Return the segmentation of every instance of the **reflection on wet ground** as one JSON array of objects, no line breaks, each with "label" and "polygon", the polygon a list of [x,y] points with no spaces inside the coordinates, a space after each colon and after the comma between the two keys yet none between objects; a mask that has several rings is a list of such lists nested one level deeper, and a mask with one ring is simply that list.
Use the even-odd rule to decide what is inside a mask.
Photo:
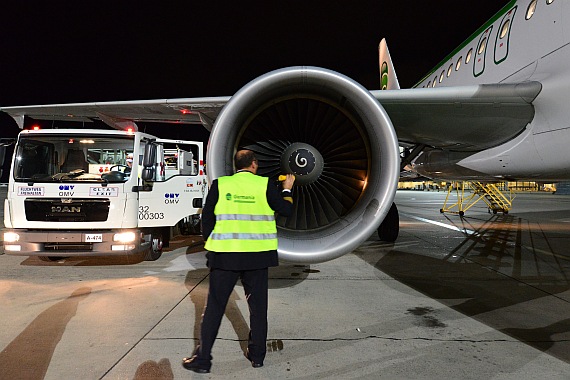
[{"label": "reflection on wet ground", "polygon": [[[369,242],[355,251],[357,255],[391,277],[456,310],[560,359],[570,363],[570,282],[570,252],[567,247],[570,240],[570,225],[561,221],[538,218],[536,214],[523,212],[507,215],[478,214],[464,217],[433,214],[425,218],[434,222],[449,225],[447,233],[438,225],[413,216],[419,213],[406,210],[406,202],[400,202],[400,209],[411,215],[401,217],[401,234],[396,244],[391,244]],[[425,311],[417,309],[409,313],[419,315]]]}]

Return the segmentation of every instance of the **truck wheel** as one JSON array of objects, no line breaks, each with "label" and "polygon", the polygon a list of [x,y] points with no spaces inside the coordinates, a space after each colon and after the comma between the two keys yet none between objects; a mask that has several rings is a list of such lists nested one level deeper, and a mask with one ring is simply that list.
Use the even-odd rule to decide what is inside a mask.
[{"label": "truck wheel", "polygon": [[181,230],[183,235],[201,235],[201,219],[199,215],[192,215],[192,216],[189,221],[185,222],[182,227]]},{"label": "truck wheel", "polygon": [[63,259],[65,259],[65,257],[51,256],[38,256],[38,257],[41,261],[48,262],[54,262]]},{"label": "truck wheel", "polygon": [[145,255],[145,261],[154,261],[161,257],[163,245],[163,237],[161,229],[156,229],[152,231],[151,238],[151,246]]},{"label": "truck wheel", "polygon": [[191,223],[191,228],[190,226],[191,234],[194,235],[201,235],[202,231],[201,230],[201,219],[197,214],[196,216],[198,217],[193,217],[190,223]]}]

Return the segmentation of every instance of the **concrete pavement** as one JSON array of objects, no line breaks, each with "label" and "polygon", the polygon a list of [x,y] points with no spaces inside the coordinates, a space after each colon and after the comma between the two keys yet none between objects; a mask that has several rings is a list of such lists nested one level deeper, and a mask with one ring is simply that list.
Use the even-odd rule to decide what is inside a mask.
[{"label": "concrete pavement", "polygon": [[203,376],[183,369],[180,361],[194,349],[208,284],[203,247],[197,239],[181,239],[156,262],[144,262],[139,258],[114,258],[68,259],[48,264],[35,258],[0,255],[0,350],[0,379],[183,379],[198,378],[304,379],[347,378],[370,379],[570,379],[570,260],[567,247],[570,240],[570,197],[537,194],[520,196],[510,215],[491,215],[482,208],[474,208],[463,218],[439,214],[445,193],[399,192],[397,198],[401,221],[400,237],[395,244],[381,243],[375,235],[352,253],[328,263],[309,265],[284,264],[270,271],[268,354],[263,368],[253,369],[243,355],[247,339],[248,310],[241,286],[236,286],[214,348],[212,373]]}]

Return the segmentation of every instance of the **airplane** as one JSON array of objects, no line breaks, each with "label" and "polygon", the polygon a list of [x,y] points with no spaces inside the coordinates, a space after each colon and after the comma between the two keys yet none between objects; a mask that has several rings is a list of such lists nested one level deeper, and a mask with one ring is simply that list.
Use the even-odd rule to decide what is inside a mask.
[{"label": "airplane", "polygon": [[[288,262],[316,263],[334,259],[355,249],[376,231],[386,240],[395,240],[398,232],[398,212],[393,202],[401,170],[408,165],[419,175],[440,180],[479,180],[486,181],[525,180],[555,182],[570,179],[570,107],[566,105],[569,94],[570,28],[570,0],[510,0],[498,13],[472,34],[411,89],[401,89],[385,39],[379,45],[380,90],[369,90],[340,73],[317,67],[291,67],[269,72],[250,82],[232,96],[220,97],[6,107],[0,109],[11,115],[22,129],[25,118],[87,122],[101,120],[117,129],[137,128],[136,122],[197,123],[211,131],[206,161],[209,180],[234,173],[233,156],[236,149],[252,149],[259,159],[259,174],[275,179],[282,173],[294,173],[297,178],[294,193],[294,213],[290,218],[278,217],[279,257]],[[406,154],[401,158],[400,146],[405,147]]]}]

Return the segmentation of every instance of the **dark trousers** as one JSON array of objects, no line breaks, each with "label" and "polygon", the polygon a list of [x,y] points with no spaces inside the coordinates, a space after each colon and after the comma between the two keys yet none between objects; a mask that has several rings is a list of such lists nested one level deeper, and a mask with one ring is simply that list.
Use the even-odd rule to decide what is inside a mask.
[{"label": "dark trousers", "polygon": [[210,281],[208,298],[202,320],[199,345],[194,352],[194,359],[201,367],[210,369],[211,363],[211,351],[223,317],[227,303],[238,278],[241,279],[250,311],[250,329],[248,345],[248,352],[250,359],[257,363],[263,363],[266,352],[267,326],[268,286],[268,268],[255,270],[233,271],[212,269],[210,273]]}]

